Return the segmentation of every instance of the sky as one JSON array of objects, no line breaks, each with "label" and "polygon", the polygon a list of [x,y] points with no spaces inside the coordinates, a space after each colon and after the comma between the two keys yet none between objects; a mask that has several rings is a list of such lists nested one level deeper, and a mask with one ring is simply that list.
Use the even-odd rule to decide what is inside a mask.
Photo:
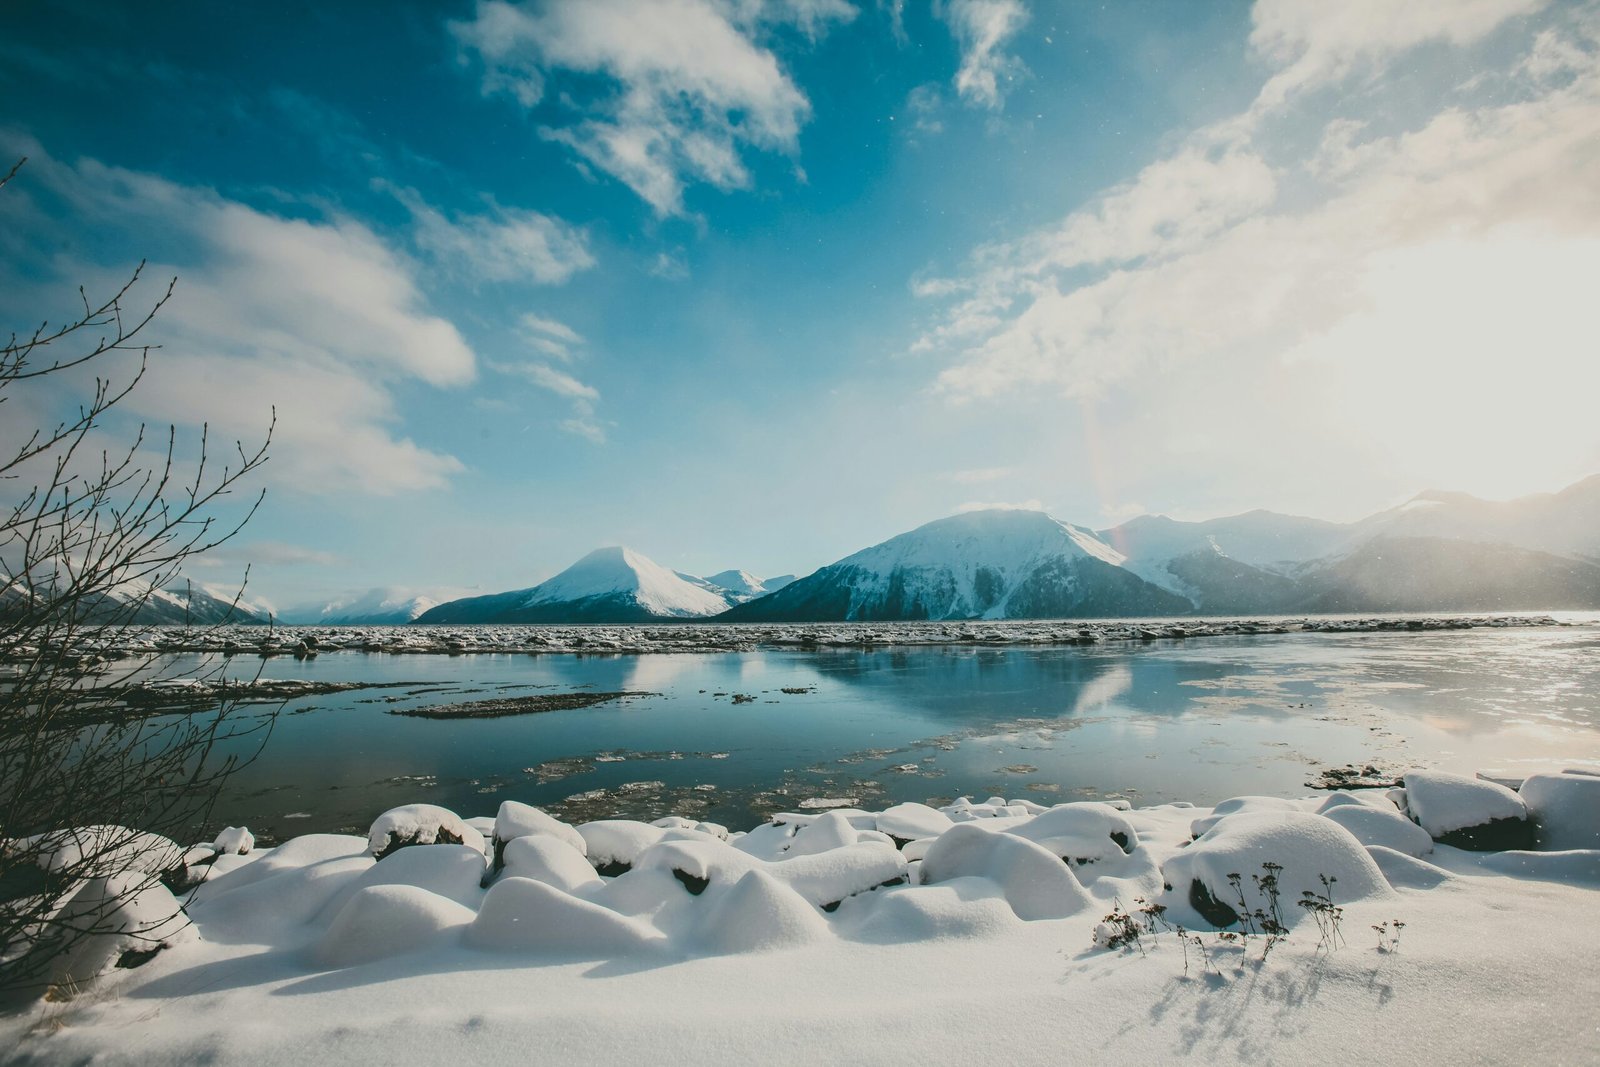
[{"label": "sky", "polygon": [[[1097,3],[1033,0],[589,0],[139,5],[66,0],[0,5],[0,156],[29,160],[0,196],[0,316],[17,332],[71,315],[78,288],[107,293],[147,260],[129,306],[148,307],[177,279],[147,335],[162,346],[102,436],[124,443],[140,422],[177,428],[183,458],[210,440],[258,442],[276,413],[263,504],[242,534],[191,569],[226,586],[250,566],[249,595],[286,610],[376,586],[487,592],[534,585],[597,546],[623,543],[678,571],[803,573],[924,522],[979,505],[1029,506],[1098,529],[1146,512],[1196,519],[1260,508],[1352,521],[1434,487],[1501,499],[1558,488],[1600,470],[1600,4],[1549,0],[1289,0]],[[72,409],[83,378],[47,383],[8,402],[0,443]]]}]

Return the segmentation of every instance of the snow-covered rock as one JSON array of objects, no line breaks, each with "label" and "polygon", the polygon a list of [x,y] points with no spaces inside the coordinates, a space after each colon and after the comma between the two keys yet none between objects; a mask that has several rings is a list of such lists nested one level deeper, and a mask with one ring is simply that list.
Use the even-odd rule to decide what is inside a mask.
[{"label": "snow-covered rock", "polygon": [[19,839],[4,846],[7,854],[31,860],[44,870],[54,873],[65,872],[77,877],[107,877],[127,873],[157,875],[180,869],[184,864],[185,850],[167,837],[114,825],[93,825],[58,830]]},{"label": "snow-covered rock", "polygon": [[483,853],[467,845],[435,845],[427,848],[402,848],[388,854],[364,871],[323,910],[329,916],[341,909],[347,899],[369,887],[383,885],[407,885],[423,889],[464,906],[476,907],[484,894],[481,886],[486,867]]},{"label": "snow-covered rock", "polygon": [[1121,857],[1134,851],[1139,842],[1137,831],[1126,815],[1108,805],[1091,802],[1075,802],[1051,808],[1018,825],[1007,827],[1004,832],[1024,838],[1042,846],[1056,856],[1080,864]]},{"label": "snow-covered rock", "polygon": [[[90,878],[84,881],[56,915],[56,930],[85,931],[68,935],[63,946],[50,937],[33,949],[46,963],[39,976],[42,985],[84,984],[114,968],[136,967],[162,950],[198,937],[176,897],[162,884],[143,871]],[[33,970],[31,965],[25,965],[19,974]]]},{"label": "snow-covered rock", "polygon": [[908,842],[923,838],[936,837],[953,825],[952,820],[942,812],[925,804],[911,802],[894,805],[877,815],[876,828],[901,842]]},{"label": "snow-covered rock", "polygon": [[599,820],[580,825],[576,829],[585,842],[585,852],[590,863],[603,874],[619,873],[631,867],[641,852],[660,841],[667,832],[661,828],[633,820]]},{"label": "snow-covered rock", "polygon": [[1421,857],[1433,851],[1434,841],[1424,829],[1392,810],[1386,811],[1357,802],[1336,805],[1321,813],[1322,817],[1329,819],[1346,829],[1363,845],[1384,847],[1414,857]]},{"label": "snow-covered rock", "polygon": [[219,833],[212,843],[213,853],[223,855],[245,855],[250,853],[254,846],[254,838],[248,828],[229,826]]},{"label": "snow-covered rock", "polygon": [[1435,841],[1464,848],[1497,850],[1532,846],[1534,831],[1524,800],[1509,788],[1486,780],[1436,770],[1408,770],[1403,777],[1407,812]]},{"label": "snow-covered rock", "polygon": [[1600,849],[1600,775],[1568,772],[1532,775],[1523,782],[1518,794],[1537,825],[1540,848],[1553,850]]},{"label": "snow-covered rock", "polygon": [[507,843],[517,838],[537,834],[545,834],[562,840],[581,855],[587,855],[587,843],[577,829],[530,805],[508,800],[502,803],[495,819],[493,832],[494,859],[497,866],[501,863],[502,852]]},{"label": "snow-covered rock", "polygon": [[583,852],[562,838],[546,834],[532,834],[514,838],[506,844],[503,854],[503,866],[507,877],[520,877],[544,882],[570,894],[601,884],[602,879],[588,861]]},{"label": "snow-covered rock", "polygon": [[466,845],[483,854],[486,845],[481,834],[453,812],[439,806],[426,804],[413,804],[392,808],[379,817],[369,829],[368,846],[374,857],[380,860],[399,849],[416,845],[453,844]]},{"label": "snow-covered rock", "polygon": [[1062,918],[1079,912],[1090,904],[1091,898],[1065,863],[1050,851],[1024,838],[990,831],[974,824],[954,825],[929,848],[921,864],[920,875],[923,884],[934,884],[964,877],[980,877],[994,881],[1017,916],[1025,920]]},{"label": "snow-covered rock", "polygon": [[[1278,921],[1290,928],[1303,918],[1304,910],[1297,905],[1306,893],[1330,896],[1335,906],[1393,894],[1375,860],[1350,832],[1328,818],[1303,811],[1239,811],[1219,821],[1193,843],[1170,856],[1160,867],[1164,879],[1204,922],[1226,927],[1237,920],[1242,895],[1245,910],[1271,912],[1272,901],[1255,880],[1268,874],[1267,864],[1277,864]],[[1332,887],[1323,885],[1322,878],[1329,878]],[[1229,880],[1237,874],[1237,885]]]}]

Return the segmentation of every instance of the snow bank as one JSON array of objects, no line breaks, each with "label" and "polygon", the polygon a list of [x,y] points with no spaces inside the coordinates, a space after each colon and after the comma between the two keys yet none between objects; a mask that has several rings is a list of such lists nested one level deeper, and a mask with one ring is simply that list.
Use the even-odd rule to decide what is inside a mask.
[{"label": "snow bank", "polygon": [[502,878],[491,887],[465,935],[468,944],[485,950],[529,952],[562,958],[595,959],[633,954],[656,947],[664,940],[644,923],[536,880],[517,877]]},{"label": "snow bank", "polygon": [[[1278,922],[1292,928],[1304,915],[1298,903],[1306,894],[1330,896],[1335,905],[1391,896],[1392,890],[1374,860],[1351,833],[1327,817],[1299,811],[1256,811],[1239,811],[1220,820],[1192,844],[1170,856],[1161,866],[1162,876],[1175,893],[1184,895],[1196,918],[1223,928],[1237,921],[1243,898],[1243,911],[1272,913],[1272,901],[1255,879],[1268,876],[1264,864],[1277,864]],[[1323,876],[1332,883],[1331,888],[1322,883]]]},{"label": "snow bank", "polygon": [[958,824],[939,837],[923,859],[919,873],[923,884],[933,884],[963,877],[982,877],[996,884],[1017,916],[1025,920],[1061,918],[1085,909],[1091,899],[1068,867],[1058,856],[1029,840],[1002,833],[996,834],[974,825]]},{"label": "snow bank", "polygon": [[1469,849],[1501,849],[1522,847],[1533,843],[1533,830],[1524,801],[1512,790],[1494,782],[1441,771],[1409,770],[1403,777],[1407,812],[1435,841]]},{"label": "snow bank", "polygon": [[486,870],[485,859],[480,851],[465,845],[436,845],[426,848],[405,848],[392,852],[363,871],[324,908],[329,916],[342,909],[349,898],[371,887],[387,885],[406,885],[422,889],[464,906],[476,907],[484,894],[481,885]]},{"label": "snow bank", "polygon": [[589,862],[603,874],[620,873],[630,868],[643,850],[659,842],[668,831],[645,823],[631,820],[601,820],[580,825],[577,830],[585,843],[585,849]]},{"label": "snow bank", "polygon": [[[316,963],[340,969],[438,945],[446,933],[463,929],[475,919],[471,908],[418,886],[403,884],[377,884],[364,886],[346,900],[312,953]],[[406,855],[403,851],[388,859]]]},{"label": "snow bank", "polygon": [[50,872],[68,871],[81,877],[106,877],[126,873],[158,875],[183,867],[185,850],[168,838],[115,825],[95,825],[59,830],[19,839],[4,846],[7,854],[29,857],[41,868]]},{"label": "snow bank", "polygon": [[1197,840],[1224,818],[1234,814],[1247,813],[1298,811],[1303,810],[1301,804],[1295,801],[1277,797],[1259,796],[1240,796],[1223,801],[1208,813],[1191,821],[1191,834]]},{"label": "snow bank", "polygon": [[415,845],[458,844],[474,848],[481,854],[485,852],[485,843],[481,834],[453,812],[438,806],[426,804],[414,804],[394,808],[381,815],[371,826],[368,836],[368,846],[374,857],[381,860],[396,850]]},{"label": "snow bank", "polygon": [[1557,850],[1582,849],[1600,849],[1600,777],[1587,773],[1567,771],[1561,773],[1532,775],[1523,782],[1518,794],[1537,825],[1539,842],[1542,848]]}]

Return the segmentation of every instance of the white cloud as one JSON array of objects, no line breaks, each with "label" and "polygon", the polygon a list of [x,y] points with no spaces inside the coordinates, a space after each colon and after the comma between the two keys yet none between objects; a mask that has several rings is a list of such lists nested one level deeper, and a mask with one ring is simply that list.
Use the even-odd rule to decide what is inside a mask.
[{"label": "white cloud", "polygon": [[1319,0],[1258,0],[1252,10],[1251,44],[1280,68],[1262,89],[1257,110],[1277,108],[1300,89],[1340,79],[1361,65],[1376,62],[1424,43],[1438,41],[1461,46],[1479,40],[1511,18],[1540,10],[1549,0],[1405,0],[1344,0],[1335,4]]},{"label": "white cloud", "polygon": [[1004,104],[1005,84],[1025,71],[1020,60],[1005,51],[1006,45],[1028,19],[1028,11],[1020,0],[947,0],[942,13],[961,51],[960,65],[954,80],[958,94],[969,103],[997,110]]},{"label": "white cloud", "polygon": [[484,214],[449,216],[427,204],[414,190],[398,188],[382,181],[374,184],[391,192],[412,213],[416,243],[425,253],[475,279],[497,282],[522,282],[547,285],[565,282],[573,275],[596,265],[584,231],[555,218],[530,210],[506,208],[490,201]]},{"label": "white cloud", "polygon": [[763,25],[789,24],[814,37],[832,22],[853,17],[856,8],[839,0],[566,0],[517,5],[498,0],[479,0],[473,19],[449,24],[462,49],[482,62],[484,93],[508,93],[529,109],[545,102],[547,82],[566,73],[603,77],[615,90],[593,105],[558,104],[567,124],[543,126],[541,136],[566,145],[593,166],[622,181],[663,216],[682,213],[684,185],[697,180],[724,190],[747,187],[751,181],[740,154],[743,147],[793,153],[810,104],[757,37]]},{"label": "white cloud", "polygon": [[[1529,27],[1527,61],[1506,65],[1491,96],[1464,97],[1441,84],[1432,114],[1397,132],[1389,115],[1336,112],[1297,118],[1323,133],[1321,147],[1307,154],[1300,138],[1286,148],[1257,126],[1222,148],[1206,132],[1063,223],[975,253],[963,275],[921,280],[914,291],[945,306],[917,347],[947,356],[936,387],[953,400],[1058,394],[1105,410],[1092,450],[1128,477],[1107,491],[1120,497],[1168,492],[1140,482],[1133,471],[1254,472],[1257,485],[1328,484],[1404,476],[1411,488],[1448,481],[1484,492],[1516,492],[1515,473],[1556,464],[1577,475],[1600,460],[1600,435],[1567,399],[1600,391],[1595,360],[1579,350],[1595,330],[1583,284],[1600,270],[1600,55],[1593,35],[1541,33]],[[1493,20],[1487,14],[1458,33],[1475,40]],[[1328,54],[1367,56],[1350,43]],[[1423,29],[1410,29],[1404,39],[1431,40]]]},{"label": "white cloud", "polygon": [[[124,409],[145,418],[189,428],[208,421],[218,438],[258,439],[276,406],[277,429],[265,475],[271,482],[307,492],[386,494],[444,486],[462,464],[398,434],[393,388],[410,380],[437,387],[460,386],[475,378],[475,355],[451,323],[429,312],[412,264],[359,222],[336,216],[316,221],[270,214],[220,196],[216,192],[86,160],[69,167],[31,149],[30,179],[63,199],[71,218],[49,219],[42,208],[22,222],[45,232],[84,226],[127,235],[121,243],[159,242],[161,257],[150,262],[134,302],[154,300],[156,281],[178,276],[177,292],[153,324],[151,338],[163,346]],[[112,283],[117,273],[68,256],[53,265],[60,278],[96,289]]]}]

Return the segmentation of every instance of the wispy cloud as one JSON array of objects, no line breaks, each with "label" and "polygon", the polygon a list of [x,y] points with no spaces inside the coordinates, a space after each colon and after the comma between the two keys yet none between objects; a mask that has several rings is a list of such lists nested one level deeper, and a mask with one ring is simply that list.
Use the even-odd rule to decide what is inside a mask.
[{"label": "wispy cloud", "polygon": [[947,0],[942,13],[961,51],[960,65],[954,79],[954,84],[961,98],[971,104],[997,110],[1003,106],[1007,84],[1027,71],[1020,59],[1006,51],[1007,44],[1028,20],[1028,10],[1020,0]]},{"label": "wispy cloud", "polygon": [[[1264,0],[1257,8],[1257,44],[1284,66],[1267,77],[1275,107],[1294,107],[1295,137],[1259,121],[1259,108],[1195,133],[1173,152],[1056,225],[975,250],[962,272],[922,278],[913,289],[943,309],[915,347],[946,356],[936,389],[957,400],[1053,392],[1087,402],[1137,408],[1123,425],[1145,431],[1117,460],[1217,466],[1222,451],[1255,435],[1287,434],[1274,449],[1280,460],[1336,440],[1351,448],[1353,428],[1333,410],[1361,411],[1372,434],[1403,434],[1419,466],[1462,470],[1467,452],[1483,471],[1505,466],[1488,445],[1462,444],[1448,427],[1506,419],[1508,398],[1496,379],[1563,381],[1563,397],[1600,389],[1600,371],[1573,347],[1587,336],[1572,278],[1600,276],[1600,190],[1590,178],[1600,166],[1600,31],[1579,12],[1533,38],[1522,63],[1507,66],[1490,94],[1442,83],[1433,87],[1433,108],[1405,124],[1308,87],[1339,84],[1423,41],[1474,42],[1534,4],[1513,2],[1409,5],[1397,28],[1378,30],[1388,5],[1320,5]],[[1539,422],[1581,456],[1596,448],[1577,411]],[[1305,149],[1306,127],[1323,135]]]},{"label": "wispy cloud", "polygon": [[[72,166],[53,159],[38,144],[10,144],[8,150],[31,157],[20,182],[51,195],[6,200],[12,234],[60,248],[60,234],[86,225],[120,237],[125,244],[159,233],[159,256],[151,260],[136,299],[154,299],[156,279],[179,277],[177,293],[152,326],[162,347],[146,382],[127,399],[129,412],[188,428],[207,421],[220,435],[258,437],[276,405],[278,425],[266,476],[276,484],[311,493],[393,493],[444,486],[462,464],[398,434],[394,388],[411,380],[442,389],[466,384],[475,377],[475,356],[451,322],[430,312],[412,263],[366,226],[347,217],[289,218],[256,209],[207,189],[83,159]],[[28,278],[28,290],[44,295],[52,285],[110,284],[118,270],[68,254],[53,263],[54,278]]]},{"label": "wispy cloud", "polygon": [[[527,109],[543,108],[554,120],[540,127],[540,136],[566,145],[585,162],[625,183],[661,216],[681,214],[685,185],[701,181],[723,190],[748,187],[751,178],[741,156],[744,148],[791,153],[811,109],[806,98],[759,39],[764,27],[786,23],[815,39],[831,23],[855,16],[853,5],[836,0],[560,0],[539,4],[513,4],[498,0],[479,0],[472,19],[449,23],[464,55],[479,63],[484,93],[510,95]],[[599,77],[615,89],[590,105],[547,99],[547,83],[568,75]]]},{"label": "wispy cloud", "polygon": [[411,212],[417,246],[439,262],[474,280],[554,285],[596,265],[585,231],[555,218],[532,210],[506,208],[488,199],[484,213],[448,215],[426,203],[415,190],[405,189],[379,179],[374,185],[393,194]]},{"label": "wispy cloud", "polygon": [[[524,361],[489,363],[490,369],[502,374],[518,378],[570,402],[573,415],[560,423],[562,430],[598,443],[605,442],[604,426],[596,419],[596,406],[601,398],[599,390],[567,371],[536,358]],[[556,320],[530,312],[522,315],[518,325],[521,338],[538,353],[568,365],[578,358],[577,350],[585,341],[575,330]]]}]

